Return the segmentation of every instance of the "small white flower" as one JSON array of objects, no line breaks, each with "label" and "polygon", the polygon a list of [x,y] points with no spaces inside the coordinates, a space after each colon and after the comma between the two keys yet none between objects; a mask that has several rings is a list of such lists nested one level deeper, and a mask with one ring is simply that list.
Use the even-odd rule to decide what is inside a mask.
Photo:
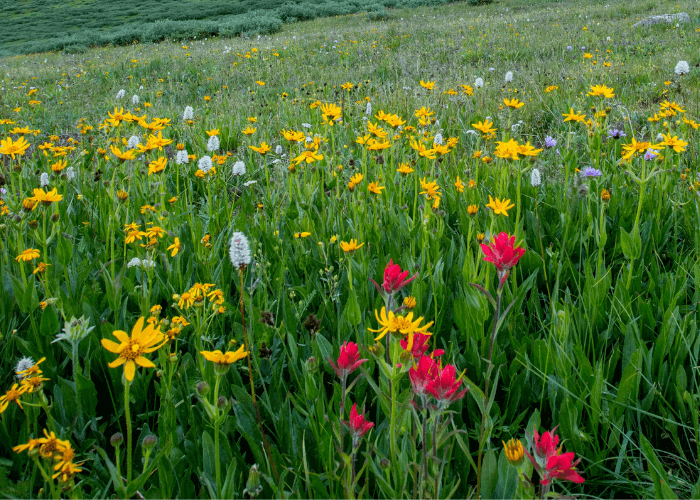
[{"label": "small white flower", "polygon": [[207,150],[211,152],[214,152],[218,150],[220,145],[220,141],[218,137],[219,136],[214,135],[210,136],[207,145]]},{"label": "small white flower", "polygon": [[154,268],[155,266],[155,262],[151,259],[145,259],[141,261],[141,266],[145,269]]},{"label": "small white flower", "polygon": [[248,240],[244,234],[240,232],[235,232],[232,237],[230,243],[230,258],[234,268],[240,268],[248,265],[251,261],[251,254]]},{"label": "small white flower", "polygon": [[658,133],[656,137],[656,141],[658,142],[659,141],[663,141],[664,139],[663,135],[660,133]]},{"label": "small white flower", "polygon": [[134,105],[138,105],[140,101],[140,99],[138,95],[134,94],[132,97],[132,104]]},{"label": "small white flower", "polygon": [[127,145],[129,149],[136,149],[140,142],[140,138],[136,135],[132,135],[129,139]]},{"label": "small white flower", "polygon": [[141,265],[141,261],[139,258],[135,257],[131,259],[127,265],[127,268],[138,267],[142,266]]},{"label": "small white flower", "polygon": [[236,162],[235,162],[232,168],[232,175],[242,176],[245,175],[246,171],[245,164],[243,161],[238,161]]},{"label": "small white flower", "polygon": [[308,123],[302,123],[301,126],[308,129],[312,127],[312,125]]},{"label": "small white flower", "polygon": [[690,70],[689,65],[686,61],[679,61],[676,66],[675,69],[675,74],[680,75],[688,74]]},{"label": "small white flower", "polygon": [[513,78],[513,74],[512,71],[508,71],[505,76],[505,82],[510,83],[508,82],[512,82]]},{"label": "small white flower", "polygon": [[207,173],[213,166],[211,158],[208,156],[203,156],[198,162],[198,168],[205,173]]},{"label": "small white flower", "polygon": [[51,183],[50,182],[48,174],[44,172],[44,173],[41,174],[40,179],[41,188],[42,188],[49,185]]},{"label": "small white flower", "polygon": [[176,156],[176,163],[179,165],[187,164],[189,162],[189,158],[187,150],[178,150]]},{"label": "small white flower", "polygon": [[365,112],[366,115],[371,115],[372,113],[372,106],[370,102],[367,102],[367,104]]},{"label": "small white flower", "polygon": [[283,149],[281,145],[277,145],[275,149],[275,153],[278,155],[281,155],[283,153]]},{"label": "small white flower", "polygon": [[537,187],[541,185],[541,178],[540,171],[536,168],[532,170],[531,175],[531,184],[533,187]]},{"label": "small white flower", "polygon": [[439,134],[436,134],[433,141],[435,145],[442,145],[443,143],[443,138],[442,134],[438,133]]},{"label": "small white flower", "polygon": [[251,180],[249,181],[248,181],[243,184],[245,187],[249,187],[249,186],[257,183],[257,181],[255,180]]},{"label": "small white flower", "polygon": [[65,174],[68,181],[70,181],[74,179],[76,174],[75,175],[74,166],[73,168],[72,166],[67,168]]},{"label": "small white flower", "polygon": [[186,106],[182,116],[183,121],[191,120],[194,118],[193,109],[191,106]]},{"label": "small white flower", "polygon": [[479,134],[474,130],[469,130],[465,133],[467,134],[476,136]]},{"label": "small white flower", "polygon": [[116,95],[116,99],[122,99],[125,95],[125,89],[120,89]]},{"label": "small white flower", "polygon": [[482,78],[479,77],[478,79],[477,77],[474,84],[475,88],[480,88],[484,86],[484,82]]},{"label": "small white flower", "polygon": [[25,371],[32,367],[35,363],[31,357],[24,357],[20,359],[15,368],[16,377],[20,379],[25,378],[26,374],[24,375],[20,373]]}]

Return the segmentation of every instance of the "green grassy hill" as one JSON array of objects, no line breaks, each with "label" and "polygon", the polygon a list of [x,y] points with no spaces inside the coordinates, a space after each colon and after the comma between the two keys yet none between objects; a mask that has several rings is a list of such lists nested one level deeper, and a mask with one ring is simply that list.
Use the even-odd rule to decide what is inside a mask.
[{"label": "green grassy hill", "polygon": [[[7,55],[69,49],[74,52],[86,47],[129,44],[135,41],[159,41],[166,38],[188,39],[198,36],[233,36],[243,33],[267,33],[277,31],[286,22],[362,12],[375,12],[377,18],[386,18],[385,7],[421,6],[447,3],[447,0],[353,0],[345,2],[322,0],[311,0],[282,2],[274,0],[127,0],[119,3],[106,0],[74,0],[67,2],[56,0],[26,0],[9,3],[0,10],[0,55]],[[489,3],[491,0],[470,0],[470,3]]]}]

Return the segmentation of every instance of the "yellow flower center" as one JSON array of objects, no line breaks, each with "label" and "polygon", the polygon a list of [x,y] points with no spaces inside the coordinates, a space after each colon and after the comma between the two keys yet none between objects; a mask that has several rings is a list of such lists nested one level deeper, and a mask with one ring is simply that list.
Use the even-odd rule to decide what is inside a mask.
[{"label": "yellow flower center", "polygon": [[138,342],[139,341],[130,340],[129,344],[127,348],[123,349],[120,355],[127,360],[132,360],[140,356],[142,351],[142,348]]}]

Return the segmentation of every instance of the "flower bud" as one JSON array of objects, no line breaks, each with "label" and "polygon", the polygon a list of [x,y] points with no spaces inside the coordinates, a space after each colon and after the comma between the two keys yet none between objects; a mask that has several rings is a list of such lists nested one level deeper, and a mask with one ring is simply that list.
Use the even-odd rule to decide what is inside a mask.
[{"label": "flower bud", "polygon": [[28,222],[28,226],[32,229],[36,229],[38,226],[38,221],[36,220],[32,220]]},{"label": "flower bud", "polygon": [[156,445],[157,441],[157,437],[154,435],[149,435],[145,437],[144,438],[142,442],[142,446],[144,450],[149,450],[153,448]]},{"label": "flower bud", "polygon": [[54,223],[59,221],[59,215],[58,213],[54,213],[51,217],[51,221],[54,222]]},{"label": "flower bud", "polygon": [[226,407],[228,401],[227,400],[224,396],[220,396],[217,401],[217,407],[220,409],[222,409]]},{"label": "flower bud", "polygon": [[379,465],[382,470],[385,470],[389,468],[390,464],[390,463],[389,459],[385,457],[381,459]]},{"label": "flower bud", "polygon": [[201,381],[203,382],[198,383],[196,387],[196,391],[198,396],[202,398],[206,397],[208,394],[210,390],[210,386],[209,385],[206,381]]},{"label": "flower bud", "polygon": [[116,447],[120,446],[123,441],[123,435],[120,433],[116,433],[111,436],[110,440],[110,444],[114,447]]},{"label": "flower bud", "polygon": [[315,358],[316,357],[310,356],[306,362],[306,368],[309,373],[314,373],[316,370],[318,366],[317,362]]},{"label": "flower bud", "polygon": [[259,470],[258,464],[254,464],[251,468],[249,474],[248,481],[247,479],[246,487],[243,492],[244,496],[246,494],[253,498],[257,497],[261,493],[263,489],[261,482],[261,476],[262,474]]}]

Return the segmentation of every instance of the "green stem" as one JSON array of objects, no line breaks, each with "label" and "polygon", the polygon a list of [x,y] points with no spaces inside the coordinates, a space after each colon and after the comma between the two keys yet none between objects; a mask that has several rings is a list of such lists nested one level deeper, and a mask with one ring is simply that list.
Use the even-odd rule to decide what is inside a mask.
[{"label": "green stem", "polygon": [[129,397],[130,381],[125,380],[124,401],[126,423],[127,437],[127,487],[131,483],[132,473],[132,425],[129,404]]},{"label": "green stem", "polygon": [[218,396],[221,376],[217,374],[214,393],[215,418],[214,423],[214,429],[215,435],[214,439],[215,449],[215,461],[216,479],[217,487],[216,485],[217,496],[221,497],[221,468],[220,461],[219,438],[219,419]]}]

